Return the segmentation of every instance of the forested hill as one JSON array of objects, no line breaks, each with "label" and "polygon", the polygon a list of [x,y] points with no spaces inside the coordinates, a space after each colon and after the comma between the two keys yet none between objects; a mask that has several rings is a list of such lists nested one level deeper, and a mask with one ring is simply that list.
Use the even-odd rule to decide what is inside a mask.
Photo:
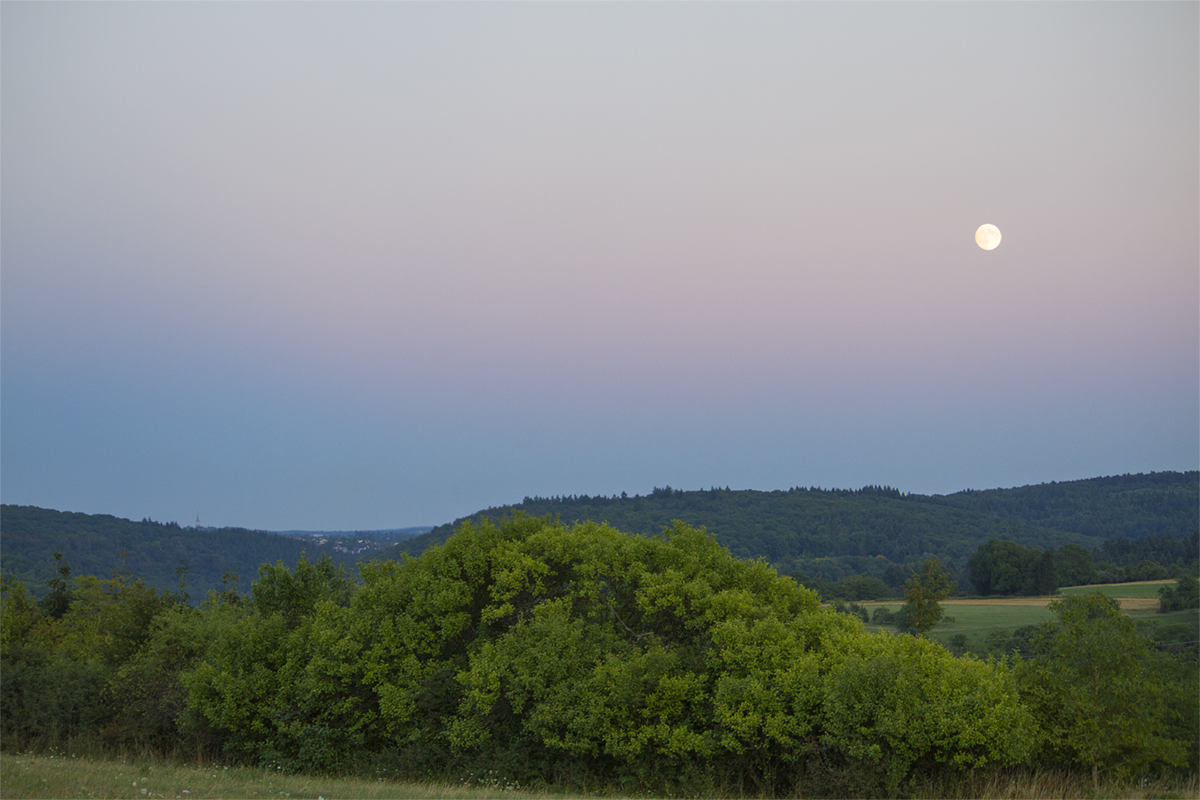
[{"label": "forested hill", "polygon": [[1124,475],[983,491],[966,491],[938,498],[948,504],[1057,529],[1106,538],[1124,537],[1134,539],[1168,535],[1174,538],[1183,538],[1195,531],[1200,521],[1200,471]]},{"label": "forested hill", "polygon": [[[464,521],[497,520],[521,511],[532,516],[550,515],[568,523],[586,520],[605,522],[624,532],[656,534],[677,518],[690,525],[705,527],[736,556],[767,559],[783,570],[833,580],[852,574],[874,574],[892,583],[907,577],[911,566],[932,554],[960,568],[981,543],[999,538],[1042,550],[1073,542],[1095,551],[1110,537],[1164,535],[1184,538],[1195,529],[1200,513],[1197,472],[1126,476],[1008,489],[965,492],[947,496],[908,495],[887,487],[865,487],[859,490],[792,489],[785,491],[728,490],[684,491],[658,487],[648,496],[527,498],[520,504],[487,509],[380,552],[378,558],[398,558],[403,551],[415,556],[432,544],[444,542]],[[1107,529],[1096,520],[1109,520]]]},{"label": "forested hill", "polygon": [[30,506],[4,505],[0,507],[0,554],[4,575],[22,581],[30,592],[40,596],[55,569],[52,553],[61,552],[73,575],[92,575],[107,579],[119,568],[161,590],[178,590],[177,568],[186,564],[186,590],[195,600],[206,597],[209,589],[220,590],[226,572],[240,577],[239,590],[247,591],[261,564],[282,561],[291,568],[305,550],[310,561],[325,553],[345,563],[352,563],[355,558],[309,542],[268,532],[229,528],[200,530],[146,520],[136,522],[112,516],[57,511]]},{"label": "forested hill", "polygon": [[1124,564],[1151,558],[1163,564],[1191,562],[1196,556],[1195,533],[1200,515],[1200,472],[1140,474],[935,496],[905,494],[883,486],[854,490],[793,489],[785,491],[728,490],[682,491],[664,487],[644,496],[527,498],[520,504],[487,509],[371,555],[340,553],[330,546],[271,533],[234,528],[200,530],[169,524],[11,505],[0,506],[0,555],[3,574],[22,581],[39,596],[54,573],[53,552],[60,551],[75,575],[109,576],[121,568],[161,589],[177,588],[176,567],[187,565],[187,591],[198,600],[221,586],[225,572],[237,574],[245,592],[263,562],[294,565],[305,549],[312,560],[324,552],[341,563],[417,555],[430,545],[442,542],[466,520],[501,519],[519,511],[534,517],[552,516],[566,523],[588,520],[607,523],[628,533],[656,534],[675,520],[706,528],[737,557],[765,558],[784,572],[831,580],[864,573],[882,578],[895,590],[922,559],[934,554],[953,570],[961,571],[977,547],[993,538],[1043,550],[1076,542],[1096,554],[1098,560]]}]

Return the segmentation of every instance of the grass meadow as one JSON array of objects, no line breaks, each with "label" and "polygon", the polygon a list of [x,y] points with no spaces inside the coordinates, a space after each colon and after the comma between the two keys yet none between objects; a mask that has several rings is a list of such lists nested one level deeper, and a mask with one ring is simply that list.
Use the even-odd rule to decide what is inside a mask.
[{"label": "grass meadow", "polygon": [[[97,760],[60,755],[0,754],[0,798],[106,798],[136,800],[183,800],[308,798],[318,800],[411,798],[415,800],[497,798],[533,800],[614,796],[553,793],[513,787],[487,776],[458,784],[414,783],[385,780],[287,775],[259,768],[185,765],[157,760]],[[910,789],[912,798],[992,798],[1010,800],[1039,798],[1084,799],[1127,798],[1131,800],[1154,798],[1184,800],[1200,796],[1196,777],[1180,780],[1124,782],[1107,780],[1094,787],[1089,775],[1040,770],[1008,770],[995,772],[978,771],[919,783]]]},{"label": "grass meadow", "polygon": [[462,799],[469,800],[499,796],[535,800],[567,796],[526,790],[505,782],[501,776],[468,776],[461,784],[413,783],[381,779],[321,777],[281,773],[261,768],[189,765],[160,760],[101,760],[64,755],[0,754],[0,798],[127,798],[131,800],[211,800],[215,798],[273,799],[290,798],[361,798],[365,800],[382,800],[386,798],[412,798],[416,800]]}]

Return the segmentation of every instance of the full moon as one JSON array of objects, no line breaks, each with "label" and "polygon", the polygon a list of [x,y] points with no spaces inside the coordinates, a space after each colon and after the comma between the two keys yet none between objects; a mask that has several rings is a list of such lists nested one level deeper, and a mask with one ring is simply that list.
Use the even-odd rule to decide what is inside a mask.
[{"label": "full moon", "polygon": [[998,228],[992,224],[984,224],[979,227],[975,234],[975,240],[979,247],[989,251],[994,249],[1000,244],[1001,238],[1001,234]]}]

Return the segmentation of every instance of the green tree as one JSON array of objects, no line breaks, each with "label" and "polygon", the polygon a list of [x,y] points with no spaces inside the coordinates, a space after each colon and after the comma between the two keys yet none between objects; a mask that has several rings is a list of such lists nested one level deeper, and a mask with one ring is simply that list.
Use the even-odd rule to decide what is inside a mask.
[{"label": "green tree", "polygon": [[50,590],[40,603],[41,609],[54,619],[61,619],[69,608],[72,601],[72,589],[71,568],[63,559],[63,553],[57,551],[53,553],[57,573],[46,583]]},{"label": "green tree", "polygon": [[1200,584],[1195,575],[1184,573],[1177,579],[1175,587],[1165,586],[1159,589],[1160,603],[1159,613],[1165,613],[1188,609],[1200,608]]},{"label": "green tree", "polygon": [[40,613],[36,613],[19,587],[6,587],[4,641],[0,653],[0,713],[3,735],[17,747],[37,742],[44,747],[64,744],[72,737],[85,733],[102,740],[110,734],[113,719],[121,709],[116,699],[105,690],[110,677],[149,639],[152,618],[179,601],[173,594],[159,595],[153,588],[126,577],[104,581],[88,575],[70,581],[75,587],[68,592],[69,569],[60,560],[58,573]]},{"label": "green tree", "polygon": [[969,560],[968,565],[971,581],[980,595],[998,594],[1003,595],[1032,595],[1037,593],[1039,564],[1043,556],[1039,551],[1008,541],[993,539],[980,546]]},{"label": "green tree", "polygon": [[1157,562],[1149,559],[1144,559],[1130,570],[1129,576],[1131,581],[1145,581],[1162,580],[1170,577],[1167,569]]},{"label": "green tree", "polygon": [[1177,733],[1197,718],[1194,686],[1189,694],[1171,680],[1172,657],[1157,652],[1113,599],[1097,594],[1056,598],[1048,607],[1058,615],[1058,624],[1044,624],[1034,658],[1018,663],[1017,672],[1024,698],[1046,732],[1052,756],[1090,768],[1096,783],[1102,770],[1125,775],[1159,762],[1175,766],[1188,764],[1190,744],[1187,736]]},{"label": "green tree", "polygon": [[347,576],[345,565],[335,565],[327,554],[322,554],[317,561],[312,563],[302,554],[294,569],[290,570],[280,561],[274,565],[264,564],[259,567],[258,579],[251,584],[251,594],[255,607],[266,614],[279,613],[289,629],[295,628],[304,617],[311,614],[320,601],[329,600],[340,606],[349,605],[352,586]]},{"label": "green tree", "polygon": [[145,750],[172,751],[182,746],[202,758],[205,750],[216,750],[217,741],[214,731],[196,711],[188,705],[183,676],[194,669],[206,655],[221,631],[247,613],[239,604],[211,602],[200,608],[177,605],[158,614],[151,623],[148,639],[143,646],[110,677],[106,691],[116,705],[116,713],[109,733],[122,746]]},{"label": "green tree", "polygon": [[1058,589],[1058,582],[1053,549],[1048,549],[1042,555],[1036,568],[1036,594],[1041,596],[1052,595]]},{"label": "green tree", "polygon": [[1069,586],[1088,585],[1095,582],[1095,568],[1091,552],[1082,546],[1074,543],[1068,543],[1058,548],[1054,553],[1054,564],[1060,586]]},{"label": "green tree", "polygon": [[[519,516],[499,524],[464,525],[450,540],[402,563],[379,562],[362,567],[363,583],[344,608],[331,598],[301,605],[291,628],[280,606],[256,601],[221,631],[194,669],[183,676],[190,702],[224,738],[229,751],[250,760],[297,769],[329,770],[382,753],[409,775],[491,768],[521,782],[549,779],[630,786],[664,794],[711,794],[717,786],[744,785],[763,795],[795,794],[811,757],[831,758],[868,777],[866,792],[903,783],[915,768],[1024,761],[1037,734],[1005,667],[953,659],[943,648],[923,640],[866,633],[860,620],[819,607],[817,596],[763,563],[736,559],[703,530],[676,523],[657,536],[631,536],[592,522],[567,527],[551,520]],[[863,683],[873,677],[895,675],[898,687]],[[149,657],[138,675],[162,675]]]},{"label": "green tree", "polygon": [[12,579],[9,575],[0,576],[0,649],[11,643],[20,643],[38,619],[40,612],[37,606],[28,595],[23,582]]},{"label": "green tree", "polygon": [[923,563],[920,573],[915,572],[906,583],[904,591],[909,624],[913,633],[918,636],[922,636],[934,627],[944,614],[939,602],[953,594],[957,587],[949,578],[936,557],[932,557]]}]

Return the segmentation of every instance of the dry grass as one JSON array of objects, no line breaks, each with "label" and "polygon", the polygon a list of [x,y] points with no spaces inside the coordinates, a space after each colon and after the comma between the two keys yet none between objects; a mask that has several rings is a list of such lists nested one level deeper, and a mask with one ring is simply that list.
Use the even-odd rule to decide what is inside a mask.
[{"label": "dry grass", "polygon": [[[1112,597],[1118,601],[1122,610],[1126,612],[1139,612],[1156,611],[1159,606],[1158,589],[1163,586],[1174,585],[1175,581],[1146,581],[1140,582],[1060,588],[1060,595],[1072,595],[1096,592]],[[943,600],[941,606],[977,606],[1045,608],[1055,596],[1033,596],[1029,597],[999,597]],[[897,608],[902,601],[895,599],[877,601],[863,601],[859,604],[867,607],[886,606]]]},{"label": "dry grass", "polygon": [[1045,770],[1014,770],[995,774],[972,773],[948,780],[935,782],[914,792],[913,798],[955,798],[989,800],[1031,800],[1035,798],[1054,798],[1064,800],[1148,800],[1155,798],[1178,800],[1193,800],[1200,797],[1200,785],[1195,775],[1180,779],[1121,781],[1104,780],[1095,788],[1089,776],[1081,773],[1067,773]]}]

